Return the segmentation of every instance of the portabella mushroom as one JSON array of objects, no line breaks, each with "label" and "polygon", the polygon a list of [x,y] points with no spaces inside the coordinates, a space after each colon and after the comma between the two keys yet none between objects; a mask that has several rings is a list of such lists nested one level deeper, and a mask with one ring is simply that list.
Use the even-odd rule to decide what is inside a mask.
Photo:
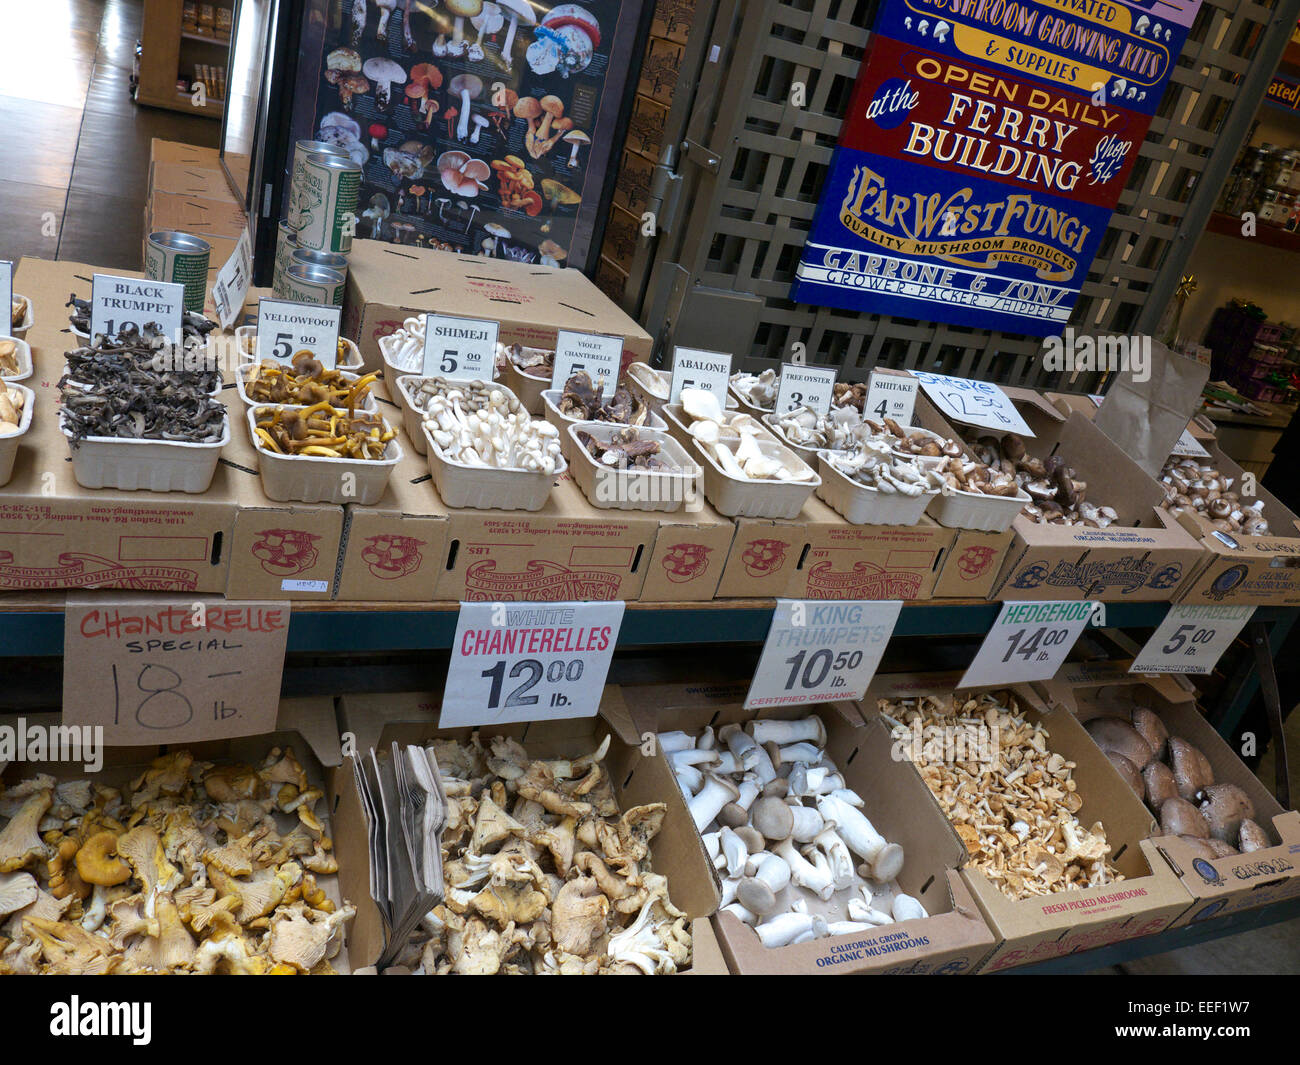
[{"label": "portabella mushroom", "polygon": [[1165,801],[1159,809],[1161,831],[1168,835],[1189,836],[1201,839],[1210,837],[1210,829],[1205,819],[1194,805],[1182,798],[1173,798]]},{"label": "portabella mushroom", "polygon": [[1189,801],[1195,799],[1198,794],[1214,783],[1213,769],[1205,755],[1198,749],[1183,739],[1171,736],[1169,740],[1169,753],[1170,763],[1180,797]]},{"label": "portabella mushroom", "polygon": [[1197,795],[1198,810],[1208,826],[1210,835],[1223,842],[1231,844],[1238,840],[1243,822],[1253,819],[1255,814],[1253,803],[1243,789],[1233,783],[1219,783],[1210,785]]}]

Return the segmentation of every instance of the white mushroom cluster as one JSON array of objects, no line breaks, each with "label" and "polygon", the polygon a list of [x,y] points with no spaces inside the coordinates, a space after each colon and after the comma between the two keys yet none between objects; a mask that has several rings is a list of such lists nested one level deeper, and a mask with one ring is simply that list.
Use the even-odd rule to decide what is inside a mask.
[{"label": "white mushroom cluster", "polygon": [[425,378],[411,396],[414,409],[420,413],[433,443],[446,458],[467,465],[517,470],[552,475],[561,467],[559,430],[549,422],[533,419],[518,401],[501,389],[482,382],[449,382],[440,378]]},{"label": "white mushroom cluster", "polygon": [[[680,405],[687,422],[687,430],[716,461],[724,473],[737,479],[793,482],[810,480],[815,474],[808,466],[766,434],[761,424],[750,415],[740,412],[727,415],[714,394],[708,390],[691,388],[680,391]],[[769,445],[765,451],[760,440]]]},{"label": "white mushroom cluster", "polygon": [[852,451],[830,451],[825,453],[826,460],[832,467],[864,485],[888,494],[899,494],[914,497],[929,493],[936,493],[945,487],[944,475],[937,470],[924,468],[917,460],[904,458],[896,453],[887,442],[865,442]]},{"label": "white mushroom cluster", "polygon": [[657,399],[666,401],[670,398],[671,382],[670,376],[642,362],[632,362],[627,369],[627,376],[631,378],[649,394]]},{"label": "white mushroom cluster", "polygon": [[1224,532],[1238,532],[1252,536],[1264,536],[1270,533],[1269,523],[1263,515],[1263,499],[1257,499],[1249,504],[1243,504],[1239,492],[1232,490],[1235,480],[1211,465],[1202,463],[1193,458],[1172,456],[1161,471],[1160,482],[1166,497],[1166,508],[1175,516],[1187,510],[1195,511],[1208,519],[1214,527]]},{"label": "white mushroom cluster", "polygon": [[438,739],[433,746],[449,807],[441,842],[446,886],[444,901],[421,921],[421,933],[399,960],[426,974],[671,974],[691,964],[692,940],[687,916],[671,903],[667,878],[651,870],[650,843],[662,828],[668,809],[663,802],[632,807],[620,813],[610,776],[603,763],[610,741],[608,736],[595,751],[577,758],[533,759],[514,738],[493,737],[485,748],[476,731],[467,743]]},{"label": "white mushroom cluster", "polygon": [[732,375],[730,379],[733,388],[749,405],[765,409],[771,409],[775,406],[779,380],[777,372],[772,369],[768,369],[757,375],[745,372],[738,372]]},{"label": "white mushroom cluster", "polygon": [[0,973],[115,974],[185,973],[330,974],[354,909],[347,901],[337,907],[315,877],[338,872],[332,844],[315,812],[323,790],[312,786],[291,748],[272,748],[260,765],[213,765],[182,749],[156,758],[138,777],[120,789],[85,780],[57,781],[45,773],[23,780],[0,796],[0,818],[8,818],[0,839]]},{"label": "white mushroom cluster", "polygon": [[416,373],[422,369],[425,343],[425,320],[424,316],[406,318],[401,327],[392,334],[380,338],[378,342],[383,357],[388,364],[400,370]]},{"label": "white mushroom cluster", "polygon": [[765,420],[776,427],[791,445],[812,449],[846,450],[868,441],[879,439],[880,435],[870,422],[864,419],[859,408],[850,405],[833,407],[827,415],[820,415],[810,407],[806,406],[782,415],[765,415]]},{"label": "white mushroom cluster", "polygon": [[694,735],[683,731],[659,733],[658,741],[675,774],[706,847],[723,880],[721,908],[753,928],[765,947],[774,948],[821,938],[868,931],[877,926],[927,916],[919,900],[899,890],[896,880],[905,861],[902,848],[883,839],[862,811],[864,801],[852,790],[825,751],[826,733],[822,719],[812,716],[796,720],[755,720],[742,727],[733,723],[715,731],[711,726]]}]

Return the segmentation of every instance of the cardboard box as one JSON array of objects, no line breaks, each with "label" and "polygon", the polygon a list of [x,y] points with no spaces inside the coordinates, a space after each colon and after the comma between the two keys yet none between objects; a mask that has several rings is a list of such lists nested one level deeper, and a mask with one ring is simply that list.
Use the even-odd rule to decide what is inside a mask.
[{"label": "cardboard box", "polygon": [[[692,919],[693,934],[701,934],[703,951],[699,959],[703,972],[725,972],[709,931],[699,932],[718,905],[719,896],[711,865],[663,753],[645,757],[618,687],[606,687],[599,717],[484,727],[478,730],[484,740],[500,734],[518,739],[533,757],[573,757],[591,752],[609,731],[613,733],[605,762],[621,811],[642,803],[665,802],[668,808],[662,828],[651,842],[651,868],[668,878],[670,899]],[[359,910],[349,939],[353,967],[375,964],[384,947],[382,919],[369,894],[366,828],[349,760],[327,780],[327,793],[335,819],[335,842],[340,868],[340,888]],[[391,695],[341,697],[339,707],[339,726],[354,738],[357,752],[364,755],[372,748],[390,750],[392,743],[427,743],[438,737],[467,741],[474,729],[438,729],[439,698],[434,694],[403,693]]]},{"label": "cardboard box", "polygon": [[899,887],[919,900],[930,915],[927,919],[884,925],[873,931],[773,949],[764,948],[753,931],[729,913],[716,913],[713,924],[730,969],[741,975],[900,973],[956,974],[973,972],[996,942],[956,871],[967,854],[929,797],[924,784],[910,766],[893,760],[889,733],[878,721],[867,727],[851,703],[771,709],[758,714],[742,709],[742,691],[669,685],[637,685],[622,688],[638,732],[693,730],[762,718],[794,719],[817,715],[827,729],[827,751],[851,788],[864,798],[866,815],[887,841],[901,845],[907,858],[899,878]]},{"label": "cardboard box", "polygon": [[811,495],[796,521],[738,518],[731,550],[717,593],[719,598],[888,599],[919,600],[932,598],[945,556],[956,540],[957,530],[942,527],[925,517],[915,527],[852,525],[821,500]]},{"label": "cardboard box", "polygon": [[[1178,602],[1196,604],[1236,604],[1290,606],[1300,605],[1300,519],[1262,485],[1257,485],[1256,497],[1264,502],[1264,514],[1272,530],[1269,536],[1247,536],[1243,534],[1224,534],[1215,529],[1208,518],[1194,512],[1185,512],[1174,519],[1164,510],[1159,513],[1166,524],[1186,531],[1203,547],[1206,562],[1194,578],[1184,582],[1177,598]],[[1242,468],[1222,451],[1214,440],[1200,439],[1211,455],[1203,462],[1217,468],[1240,486],[1244,475]]]},{"label": "cardboard box", "polygon": [[[0,780],[8,787],[39,772],[54,776],[58,781],[90,779],[93,783],[112,787],[121,786],[138,776],[156,757],[178,749],[189,750],[196,760],[228,764],[232,762],[260,766],[273,747],[291,748],[313,787],[324,787],[342,758],[332,697],[282,699],[273,732],[258,736],[166,745],[103,748],[103,765],[99,773],[88,773],[81,762],[0,762]],[[335,904],[354,900],[341,887],[339,874],[315,874],[317,883]],[[40,715],[7,715],[0,718],[0,727],[15,729],[24,718],[29,727],[34,724],[57,725],[57,714]],[[335,829],[330,802],[318,801],[315,810],[325,829],[325,835],[332,838]],[[347,974],[351,970],[346,940],[351,938],[350,928],[345,934],[345,945],[329,963],[336,972]],[[281,833],[286,833],[299,822],[293,815],[276,814]]]},{"label": "cardboard box", "polygon": [[165,193],[187,197],[194,196],[237,203],[224,171],[218,167],[207,167],[184,163],[155,161],[150,165],[150,194]]},{"label": "cardboard box", "polygon": [[150,201],[149,215],[152,230],[178,230],[204,237],[209,235],[237,239],[247,225],[247,218],[242,206],[228,195],[213,197],[155,191]]},{"label": "cardboard box", "polygon": [[[1011,900],[983,872],[964,865],[961,875],[1000,944],[981,964],[980,972],[994,972],[1157,933],[1169,927],[1191,905],[1191,898],[1150,841],[1157,826],[1141,803],[1066,707],[1047,705],[1031,688],[1021,685],[1010,687],[1027,719],[1041,721],[1048,733],[1048,749],[1076,763],[1073,775],[1083,804],[1076,816],[1084,826],[1101,821],[1112,849],[1111,858],[1125,879],[1113,884]],[[947,700],[961,673],[877,675],[861,705],[866,718],[878,719],[877,700],[934,694]]]},{"label": "cardboard box", "polygon": [[651,98],[665,106],[671,106],[680,71],[684,60],[685,46],[668,39],[650,38],[641,68],[637,92]]},{"label": "cardboard box", "polygon": [[1153,842],[1196,903],[1172,924],[1179,926],[1270,904],[1300,895],[1300,813],[1285,810],[1259,778],[1250,771],[1198,710],[1195,689],[1184,679],[1170,676],[1142,677],[1126,673],[1127,663],[1111,663],[1111,674],[1096,670],[1061,678],[1045,687],[1049,697],[1072,711],[1080,722],[1115,713],[1112,704],[1145,705],[1159,716],[1171,735],[1185,740],[1203,752],[1211,764],[1216,782],[1236,784],[1247,793],[1255,809],[1255,820],[1277,844],[1264,850],[1207,861],[1191,854],[1186,844],[1176,836],[1157,836]]},{"label": "cardboard box", "polygon": [[228,550],[230,566],[226,594],[231,599],[329,600],[334,596],[343,533],[344,507],[333,504],[270,501],[263,492],[257,451],[249,439],[245,405],[229,383],[223,393],[233,421],[231,442],[225,448],[219,465],[227,472],[238,508]]},{"label": "cardboard box", "polygon": [[558,329],[622,336],[625,342],[624,364],[648,358],[653,345],[651,337],[579,271],[448,253],[369,240],[356,240],[351,251],[342,331],[359,345],[366,369],[381,369],[378,339],[395,331],[407,317],[431,312],[500,321],[499,342],[554,349]]},{"label": "cardboard box", "polygon": [[64,370],[64,352],[76,342],[67,328],[67,310],[62,306],[70,292],[89,298],[93,265],[24,258],[16,271],[15,290],[27,294],[35,303],[35,324],[28,334],[35,370],[25,384],[35,394],[32,426],[19,446],[13,477],[0,491],[0,590],[119,588],[154,591],[223,592],[226,587],[236,505],[229,470],[219,467],[208,491],[202,495],[83,489],[74,479],[68,441],[59,430],[57,383]]},{"label": "cardboard box", "polygon": [[959,529],[955,531],[954,543],[945,555],[940,572],[932,593],[934,598],[987,598],[992,590],[1006,555],[1015,539],[1011,529],[1001,533]]},{"label": "cardboard box", "polygon": [[1168,601],[1180,595],[1183,585],[1204,565],[1204,551],[1194,539],[1161,519],[1156,511],[1164,497],[1161,487],[1090,421],[1074,411],[1067,418],[1040,395],[1021,389],[1007,389],[1036,438],[1025,440],[1030,453],[1039,459],[1060,453],[1088,486],[1086,498],[1117,511],[1120,520],[1108,529],[1038,524],[1019,514],[1012,525],[1015,538],[989,597],[1002,600],[1046,600],[1087,599],[1145,601]]},{"label": "cardboard box", "polygon": [[166,164],[179,164],[202,167],[206,169],[221,169],[220,154],[218,149],[153,138],[151,142],[150,156],[151,164],[161,163]]}]

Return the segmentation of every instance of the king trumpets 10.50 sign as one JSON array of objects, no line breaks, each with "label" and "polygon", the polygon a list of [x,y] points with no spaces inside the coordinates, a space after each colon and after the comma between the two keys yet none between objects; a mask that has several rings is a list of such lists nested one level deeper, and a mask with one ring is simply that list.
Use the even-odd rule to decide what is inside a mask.
[{"label": "king trumpets 10.50 sign", "polygon": [[1136,4],[1081,0],[1055,4],[996,0],[885,0],[871,53],[863,67],[791,295],[800,302],[1042,336],[1059,334],[1070,313],[1141,144],[1196,7],[1195,3],[1159,19]]}]

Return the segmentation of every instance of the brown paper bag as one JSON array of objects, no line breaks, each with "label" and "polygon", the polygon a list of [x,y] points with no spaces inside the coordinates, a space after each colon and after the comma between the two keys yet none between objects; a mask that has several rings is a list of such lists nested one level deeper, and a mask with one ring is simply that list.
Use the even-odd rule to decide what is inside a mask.
[{"label": "brown paper bag", "polygon": [[1150,375],[1146,381],[1138,382],[1131,371],[1119,371],[1095,417],[1095,424],[1148,473],[1154,476],[1158,474],[1190,420],[1201,405],[1202,390],[1209,377],[1209,364],[1171,350],[1157,340],[1151,343]]}]

